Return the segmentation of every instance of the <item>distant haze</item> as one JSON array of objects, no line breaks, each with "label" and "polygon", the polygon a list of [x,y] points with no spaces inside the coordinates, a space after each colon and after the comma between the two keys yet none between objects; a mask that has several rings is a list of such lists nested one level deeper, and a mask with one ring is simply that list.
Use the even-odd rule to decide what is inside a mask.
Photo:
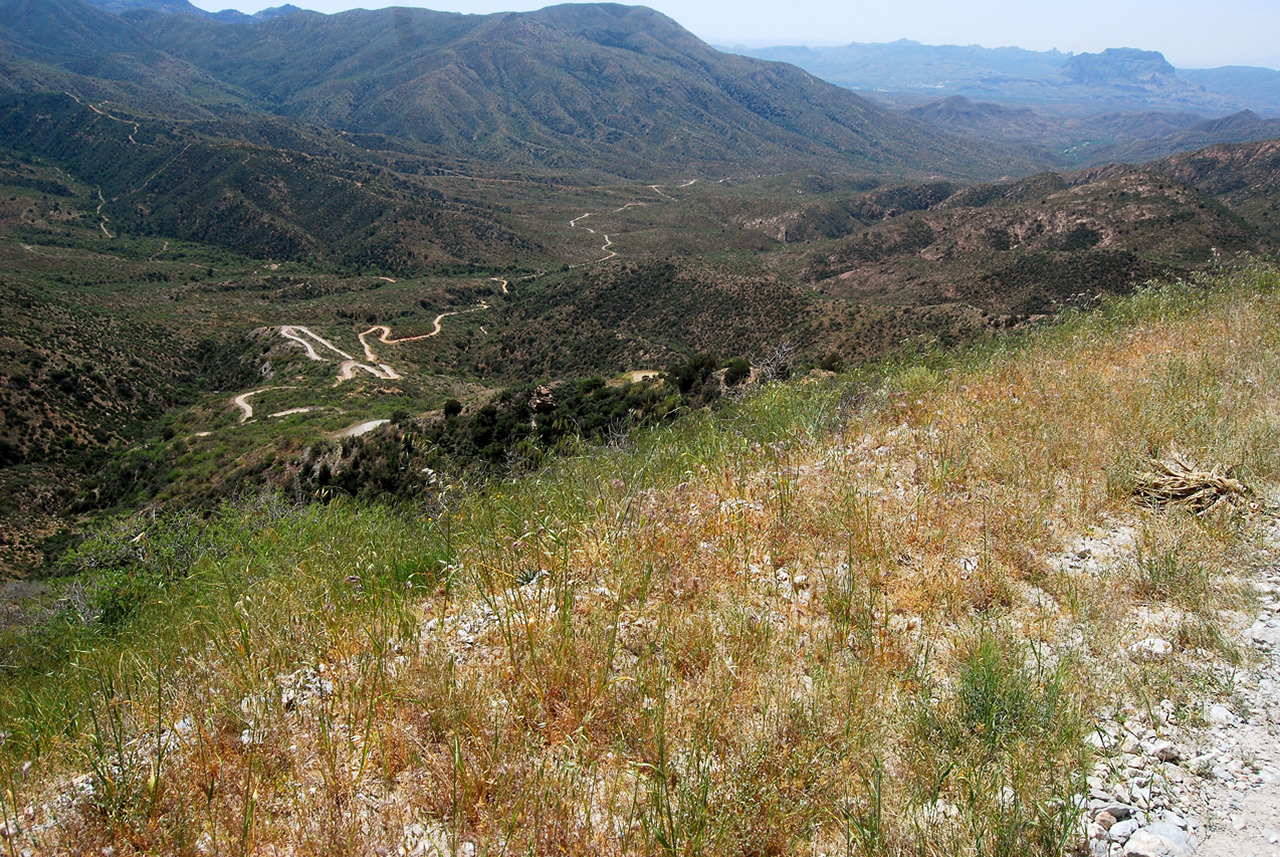
[{"label": "distant haze", "polygon": [[[737,0],[731,3],[702,0],[657,0],[644,4],[665,13],[706,41],[726,46],[827,45],[855,42],[891,42],[905,37],[926,44],[975,44],[987,47],[1015,46],[1031,50],[1057,49],[1066,52],[1097,52],[1109,47],[1130,47],[1161,51],[1173,65],[1187,68],[1250,64],[1280,69],[1280,50],[1274,37],[1280,32],[1280,4],[1273,0],[1115,0],[1077,0],[1073,3],[1041,4],[1018,0],[975,0],[966,4],[945,0],[854,0]],[[370,1],[365,8],[402,5],[469,13],[534,10],[550,4],[533,0],[444,0],[430,3]],[[286,0],[197,0],[196,5],[212,11],[230,7],[252,13]],[[351,0],[299,0],[294,4],[329,14],[353,7]]]}]

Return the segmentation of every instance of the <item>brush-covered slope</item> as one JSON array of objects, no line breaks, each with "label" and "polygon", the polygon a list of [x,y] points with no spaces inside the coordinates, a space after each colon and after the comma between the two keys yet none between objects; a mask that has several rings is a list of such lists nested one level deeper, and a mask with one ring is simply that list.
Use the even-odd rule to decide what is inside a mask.
[{"label": "brush-covered slope", "polygon": [[1280,140],[1269,140],[1257,143],[1212,146],[1199,151],[1171,157],[1158,163],[1157,168],[1195,186],[1212,195],[1234,211],[1238,212],[1274,241],[1280,240]]},{"label": "brush-covered slope", "polygon": [[993,140],[1018,140],[1057,151],[1064,162],[1078,164],[1139,163],[1186,151],[1192,151],[1213,145],[1259,141],[1280,136],[1280,119],[1263,119],[1249,109],[1213,119],[1182,111],[1126,111],[1067,118],[1035,111],[1028,107],[1011,107],[989,102],[973,102],[961,95],[910,108],[906,112],[948,132]]},{"label": "brush-covered slope", "polygon": [[1280,108],[1280,71],[1270,68],[1243,66],[1229,66],[1211,69],[1184,69],[1179,71],[1180,76],[1209,90],[1234,97],[1241,103],[1252,105],[1254,110],[1265,109],[1269,115],[1275,115]]},{"label": "brush-covered slope", "polygon": [[[1130,798],[1119,730],[1155,730],[1185,748],[1208,706],[1237,698],[1240,651],[1229,642],[1237,616],[1247,625],[1260,609],[1242,588],[1252,569],[1272,563],[1246,551],[1270,519],[1227,501],[1207,516],[1134,502],[1152,457],[1185,456],[1222,483],[1220,465],[1260,493],[1279,476],[1280,275],[1260,267],[1233,276],[1151,288],[998,348],[959,357],[929,351],[896,368],[762,386],[726,409],[575,454],[534,475],[512,474],[478,489],[442,475],[400,505],[296,504],[290,495],[251,495],[208,516],[128,516],[101,528],[69,559],[65,587],[49,594],[42,634],[8,635],[0,678],[0,780],[19,820],[7,837],[16,851],[149,853],[222,842],[247,853],[706,854],[941,853],[969,857],[992,853],[1057,855],[1088,847],[1091,791],[1202,814],[1191,772],[1151,756],[1140,795]],[[416,431],[402,428],[382,439],[412,469],[430,452]]]},{"label": "brush-covered slope", "polygon": [[637,177],[815,164],[852,171],[906,175],[997,176],[1032,168],[1035,157],[954,139],[786,65],[718,53],[666,17],[643,7],[590,4],[553,7],[530,13],[467,16],[416,9],[357,10],[336,15],[293,13],[245,27],[194,16],[138,11],[118,19],[88,7],[72,9],[76,29],[98,37],[64,45],[55,34],[65,13],[50,0],[5,0],[30,4],[32,20],[6,24],[0,35],[24,46],[28,58],[56,63],[75,59],[81,73],[109,78],[120,73],[122,60],[100,56],[149,49],[165,52],[252,96],[280,115],[351,131],[384,133],[419,141],[476,159],[563,169],[591,168]]},{"label": "brush-covered slope", "polygon": [[[1082,294],[1124,290],[1155,276],[1187,270],[1210,259],[1215,252],[1261,251],[1269,246],[1257,229],[1200,189],[1151,167],[1119,166],[1066,174],[1047,173],[1014,182],[958,188],[944,183],[900,187],[797,205],[747,223],[795,247],[780,258],[795,261],[799,277],[827,296],[864,303],[919,307],[957,303],[991,313],[1036,314],[1047,312]],[[847,332],[840,349],[861,350],[850,337],[856,329],[836,318],[824,324],[824,329]]]},{"label": "brush-covered slope", "polygon": [[1260,142],[1280,136],[1280,119],[1262,119],[1249,109],[1226,116],[1202,121],[1184,129],[1144,139],[1138,138],[1111,146],[1099,147],[1092,156],[1096,159],[1107,158],[1111,160],[1133,163],[1157,159],[1179,152],[1188,152],[1224,144]]},{"label": "brush-covered slope", "polygon": [[440,193],[426,194],[362,156],[363,148],[286,123],[255,121],[247,127],[234,123],[199,125],[122,118],[62,93],[0,97],[0,146],[58,164],[78,180],[97,189],[103,233],[111,237],[120,231],[199,241],[262,257],[321,259],[344,265],[372,266],[392,270],[458,261],[504,258],[531,246],[484,210],[445,201]]},{"label": "brush-covered slope", "polygon": [[145,37],[124,19],[93,7],[81,0],[4,0],[0,5],[0,43],[9,55],[51,63],[113,51],[144,50],[147,45]]}]

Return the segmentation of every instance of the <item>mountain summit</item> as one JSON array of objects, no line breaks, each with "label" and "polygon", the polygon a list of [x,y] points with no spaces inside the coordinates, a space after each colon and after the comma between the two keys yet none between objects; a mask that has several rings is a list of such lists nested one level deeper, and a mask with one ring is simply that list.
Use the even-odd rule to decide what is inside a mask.
[{"label": "mountain summit", "polygon": [[251,15],[232,9],[225,9],[218,12],[208,12],[192,4],[186,0],[88,0],[90,4],[104,11],[118,15],[143,10],[158,12],[162,14],[188,14],[210,19],[228,22],[242,22],[247,23],[258,22],[302,10],[291,4],[287,4],[262,10]]},{"label": "mountain summit", "polygon": [[[1028,159],[961,141],[787,65],[720,53],[665,16],[647,8],[609,4],[569,4],[527,13],[465,15],[401,8],[324,15],[300,11],[241,27],[198,16],[137,11],[110,17],[78,0],[0,0],[0,41],[20,45],[28,58],[76,71],[98,81],[114,80],[123,56],[169,56],[253,100],[255,109],[352,133],[381,133],[440,148],[444,153],[492,163],[556,169],[594,169],[634,177],[677,173],[815,167],[843,172],[956,177],[996,176],[1035,167]],[[62,32],[72,21],[79,39],[69,43]],[[186,96],[199,104],[204,90],[191,86]],[[139,68],[158,62],[127,62],[136,78]],[[28,11],[21,20],[9,11],[20,7]],[[155,89],[172,88],[157,77]]]},{"label": "mountain summit", "polygon": [[1176,70],[1159,51],[1146,51],[1130,48],[1109,48],[1097,54],[1084,53],[1071,57],[1063,67],[1062,74],[1066,81],[1075,85],[1102,87],[1127,84],[1149,85],[1163,79],[1176,80]]}]

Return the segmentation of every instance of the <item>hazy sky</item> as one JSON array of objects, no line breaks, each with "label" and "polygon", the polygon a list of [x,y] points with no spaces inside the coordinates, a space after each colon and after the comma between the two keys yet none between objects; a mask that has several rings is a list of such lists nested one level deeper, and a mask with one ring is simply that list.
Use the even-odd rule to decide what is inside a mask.
[{"label": "hazy sky", "polygon": [[[1034,0],[761,0],[683,0],[654,0],[644,4],[663,12],[708,42],[721,45],[838,44],[853,42],[884,42],[907,38],[927,44],[978,44],[986,47],[1013,46],[1036,50],[1096,52],[1109,47],[1131,47],[1161,51],[1176,66],[1189,68],[1234,64],[1280,67],[1280,2],[1273,0],[1102,0],[1045,3]],[[442,0],[438,2],[386,2],[375,0],[292,0],[295,5],[329,13],[359,6],[374,8],[392,5],[423,6],[437,10],[476,13],[531,10],[550,4],[533,0]],[[229,7],[252,13],[287,0],[195,0],[197,6],[215,11]]]}]

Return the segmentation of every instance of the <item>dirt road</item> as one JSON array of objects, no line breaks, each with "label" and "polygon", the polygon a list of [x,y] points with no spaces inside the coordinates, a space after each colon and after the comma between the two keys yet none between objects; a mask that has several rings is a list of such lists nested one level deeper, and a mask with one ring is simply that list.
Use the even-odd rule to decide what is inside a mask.
[{"label": "dirt road", "polygon": [[274,386],[272,387],[260,388],[234,397],[231,402],[241,410],[240,424],[243,424],[253,417],[254,411],[252,406],[248,400],[252,397],[271,390],[296,389],[291,386]]},{"label": "dirt road", "polygon": [[338,348],[330,342],[311,331],[306,327],[290,325],[286,325],[279,328],[280,335],[297,342],[304,348],[309,359],[320,362],[324,362],[324,358],[319,355],[312,344],[304,337],[308,337],[333,352],[347,360],[355,360],[352,355]]}]

